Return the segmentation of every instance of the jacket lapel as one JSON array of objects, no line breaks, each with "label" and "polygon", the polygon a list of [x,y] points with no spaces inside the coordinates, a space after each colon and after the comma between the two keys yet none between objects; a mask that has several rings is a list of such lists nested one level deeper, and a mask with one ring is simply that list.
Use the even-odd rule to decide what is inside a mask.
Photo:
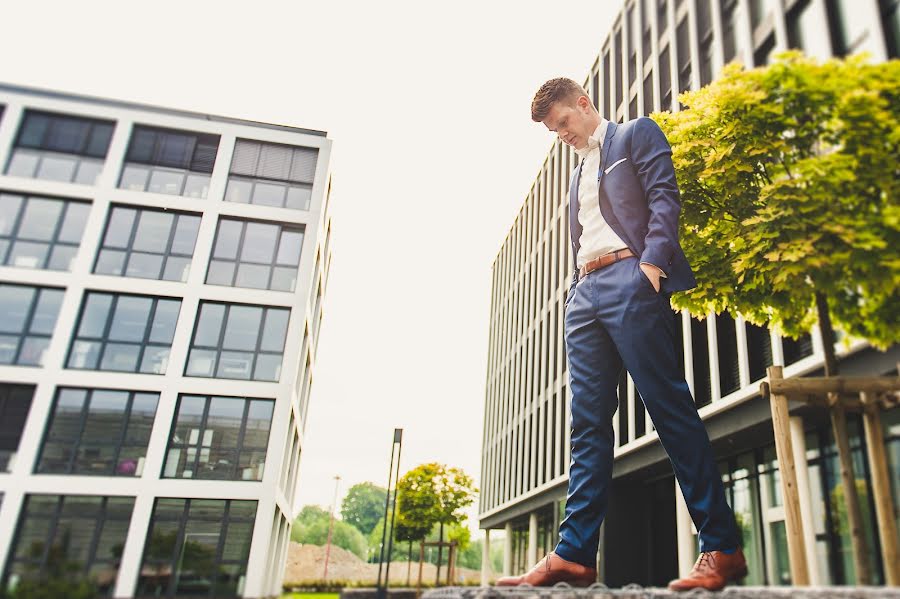
[{"label": "jacket lapel", "polygon": [[602,150],[602,158],[597,180],[599,184],[609,163],[610,156],[609,145],[617,127],[616,123],[610,121],[605,135]]}]

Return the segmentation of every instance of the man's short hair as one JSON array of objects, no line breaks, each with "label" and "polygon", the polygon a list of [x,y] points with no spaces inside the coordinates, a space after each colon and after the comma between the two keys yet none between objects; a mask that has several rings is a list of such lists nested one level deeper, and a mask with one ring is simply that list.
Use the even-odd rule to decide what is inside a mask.
[{"label": "man's short hair", "polygon": [[560,77],[549,80],[543,84],[534,97],[531,108],[533,121],[538,122],[542,122],[547,115],[554,103],[560,101],[569,101],[573,104],[581,95],[588,96],[586,90],[580,85],[570,78]]}]

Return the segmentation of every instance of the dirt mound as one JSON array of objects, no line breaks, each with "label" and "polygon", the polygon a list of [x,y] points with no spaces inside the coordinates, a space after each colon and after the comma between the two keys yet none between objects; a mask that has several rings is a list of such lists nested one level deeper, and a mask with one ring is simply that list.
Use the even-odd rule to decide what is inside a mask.
[{"label": "dirt mound", "polygon": [[[284,584],[303,583],[323,580],[326,548],[320,546],[290,542],[285,570]],[[375,584],[378,576],[378,564],[367,563],[352,553],[339,547],[332,546],[328,562],[328,580],[353,582],[363,584]],[[418,562],[411,563],[394,561],[390,567],[390,579],[392,584],[406,584],[408,575],[411,584],[415,585],[418,577]],[[456,568],[456,584],[480,580],[480,571],[463,568]],[[434,582],[437,566],[425,563],[422,569],[423,582]],[[446,566],[442,566],[441,571],[442,580],[446,580]]]}]

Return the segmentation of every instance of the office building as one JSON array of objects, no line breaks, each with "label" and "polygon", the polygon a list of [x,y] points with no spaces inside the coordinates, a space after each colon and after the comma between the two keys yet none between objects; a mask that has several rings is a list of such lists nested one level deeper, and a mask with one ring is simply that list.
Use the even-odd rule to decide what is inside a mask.
[{"label": "office building", "polygon": [[[558,140],[552,146],[494,262],[482,456],[480,528],[504,531],[504,574],[521,574],[555,546],[565,503],[570,443],[567,370],[563,334],[563,305],[573,270],[568,222],[568,180],[577,160],[574,151]],[[609,32],[597,31],[599,53],[584,86],[603,116],[618,123],[659,110],[678,110],[678,93],[708,84],[732,60],[750,66],[767,64],[778,51],[796,47],[819,59],[866,51],[876,62],[898,57],[900,2],[889,0],[627,0]],[[750,567],[749,584],[789,584],[784,517],[769,407],[758,395],[768,365],[783,364],[785,377],[821,373],[824,348],[817,329],[795,341],[723,313],[701,320],[673,311],[683,350],[684,373],[712,439],[728,495],[739,522]],[[619,410],[615,416],[616,450],[611,499],[598,554],[599,578],[610,586],[631,583],[660,585],[689,570],[697,555],[696,534],[652,423],[629,376],[623,375],[619,387]],[[836,454],[826,414],[813,410],[793,411],[796,455],[807,457],[799,463],[802,508],[813,584],[850,584],[856,582]],[[859,340],[837,342],[841,374],[896,375],[900,347],[880,353]],[[871,487],[859,420],[850,418],[850,433],[875,583],[884,581],[874,524]],[[900,410],[883,413],[895,501],[900,500]]]},{"label": "office building", "polygon": [[0,87],[0,454],[0,560],[4,590],[35,580],[89,578],[103,597],[260,597],[280,594],[329,265],[331,227],[328,211],[330,141],[324,132],[96,98],[4,85]]}]

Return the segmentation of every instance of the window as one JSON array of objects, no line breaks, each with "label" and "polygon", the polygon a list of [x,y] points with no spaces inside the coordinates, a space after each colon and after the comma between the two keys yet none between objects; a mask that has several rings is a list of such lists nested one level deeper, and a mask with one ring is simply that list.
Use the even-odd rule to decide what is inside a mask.
[{"label": "window", "polygon": [[900,0],[879,0],[879,3],[886,44],[887,54],[888,58],[897,58],[900,54]]},{"label": "window", "polygon": [[771,340],[770,332],[768,328],[760,326],[748,322],[745,323],[748,348],[749,378],[752,383],[765,377],[767,368],[773,364]]},{"label": "window", "polygon": [[274,223],[254,222],[223,218],[219,222],[206,280],[207,284],[287,291],[294,291],[305,230],[301,227],[290,227]]},{"label": "window", "polygon": [[689,31],[687,18],[685,19],[677,26],[676,33],[678,69],[679,92],[683,92],[691,89],[691,62],[689,42]]},{"label": "window", "polygon": [[165,374],[170,349],[181,304],[180,300],[143,296],[105,293],[101,292],[87,292],[81,310],[75,338],[72,344],[67,363],[67,368]]},{"label": "window", "polygon": [[7,284],[0,284],[0,314],[5,315],[0,321],[0,364],[9,364],[33,366],[42,366],[44,355],[50,341],[64,293],[64,290]]},{"label": "window", "polygon": [[695,403],[698,408],[711,403],[711,388],[708,335],[706,320],[690,318],[693,362],[694,383],[693,387]]},{"label": "window", "polygon": [[64,388],[58,390],[41,450],[40,458],[36,468],[37,473],[118,476],[141,476],[158,401],[159,394],[122,390]]},{"label": "window", "polygon": [[[636,80],[637,74],[636,68],[637,64],[637,49],[640,37],[640,26],[637,15],[635,4],[626,11],[626,18],[628,38],[628,82],[627,84],[629,89]],[[630,118],[634,118],[635,114],[630,114]]]},{"label": "window", "polygon": [[184,395],[179,398],[176,414],[169,441],[163,476],[168,477],[204,479],[261,481],[263,477],[267,446],[274,404],[272,400]]},{"label": "window", "polygon": [[226,201],[308,210],[310,202],[318,155],[318,150],[314,148],[297,147],[239,139],[236,143],[225,197]]},{"label": "window", "polygon": [[93,185],[101,173],[114,127],[113,122],[66,115],[26,110],[6,172],[8,175]]},{"label": "window", "polygon": [[718,359],[718,372],[720,387],[720,393],[722,397],[739,389],[740,385],[740,372],[737,348],[736,323],[728,313],[724,312],[715,317],[716,329],[716,340]]},{"label": "window", "polygon": [[103,241],[97,257],[94,272],[100,274],[186,282],[189,274],[190,265],[201,218],[197,215],[168,211],[136,208],[125,206],[113,206],[110,212]]},{"label": "window", "polygon": [[0,388],[0,472],[6,472],[12,469],[20,440],[26,422],[35,387],[27,385],[20,385],[1,383]]},{"label": "window", "polygon": [[234,597],[241,595],[244,585],[257,505],[257,501],[157,498],[151,516],[136,595],[140,597],[183,597],[187,596]]},{"label": "window", "polygon": [[782,337],[784,363],[786,366],[794,363],[813,354],[812,338],[808,332],[795,339],[788,337]]},{"label": "window", "polygon": [[158,128],[138,125],[134,127],[118,187],[126,189],[199,198],[206,198],[220,138],[216,135]]},{"label": "window", "polygon": [[89,203],[0,192],[0,256],[4,265],[28,268],[68,271],[77,251],[90,208]]},{"label": "window", "polygon": [[119,564],[125,543],[134,503],[134,497],[115,497],[31,494],[25,497],[14,540],[10,550],[9,564],[3,580],[3,590],[9,590],[22,580],[42,581],[51,576],[72,579],[91,578],[101,594],[111,596],[115,586]]},{"label": "window", "polygon": [[660,54],[659,60],[660,100],[661,98],[660,110],[664,111],[671,110],[671,75],[669,51],[668,45]]},{"label": "window", "polygon": [[280,378],[282,358],[290,310],[282,308],[270,308],[248,305],[201,302],[185,374],[190,376],[267,381],[277,382]]},{"label": "window", "polygon": [[653,85],[652,76],[652,71],[648,71],[643,83],[643,114],[648,115],[654,111]]},{"label": "window", "polygon": [[[622,57],[623,53],[622,44],[623,30],[614,32],[614,55],[616,76],[615,77],[615,105],[613,108],[614,112],[618,112],[620,106],[623,100],[623,86]],[[614,115],[610,120],[617,120]]]},{"label": "window", "polygon": [[722,5],[721,9],[721,13],[723,32],[723,42],[724,62],[727,64],[737,57],[738,53],[738,44],[736,31],[737,25],[737,0],[720,0]]},{"label": "window", "polygon": [[610,58],[609,51],[605,51],[603,58],[603,75],[605,83],[602,102],[603,110],[603,116],[608,120],[614,120],[613,111],[611,105],[611,81]]},{"label": "window", "polygon": [[646,61],[652,56],[652,34],[651,21],[654,8],[654,0],[643,0],[642,13],[642,23],[643,27],[642,42],[642,60]]}]

